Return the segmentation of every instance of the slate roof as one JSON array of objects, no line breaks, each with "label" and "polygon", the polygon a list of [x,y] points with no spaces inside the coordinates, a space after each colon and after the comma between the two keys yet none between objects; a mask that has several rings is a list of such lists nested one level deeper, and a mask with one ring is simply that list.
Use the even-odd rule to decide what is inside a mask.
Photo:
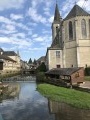
[{"label": "slate roof", "polygon": [[5,51],[4,50],[3,55],[8,56],[17,56],[17,54],[13,51]]},{"label": "slate roof", "polygon": [[56,4],[54,17],[54,22],[57,21],[55,22],[60,22],[60,17],[61,19],[58,7],[58,5]]},{"label": "slate roof", "polygon": [[45,74],[52,75],[70,75],[76,72],[81,69],[83,68],[81,67],[77,67],[79,68],[76,67],[74,68],[55,68],[50,70],[45,73]]},{"label": "slate roof", "polygon": [[75,5],[71,10],[64,20],[69,19],[73,17],[80,16],[90,16],[90,14],[88,13],[83,9],[79,6],[77,5]]},{"label": "slate roof", "polygon": [[7,56],[3,55],[0,55],[0,59],[2,60],[3,59],[8,60],[13,62],[17,62],[16,61]]},{"label": "slate roof", "polygon": [[45,56],[40,57],[37,61],[37,62],[42,61],[46,62],[45,61]]}]

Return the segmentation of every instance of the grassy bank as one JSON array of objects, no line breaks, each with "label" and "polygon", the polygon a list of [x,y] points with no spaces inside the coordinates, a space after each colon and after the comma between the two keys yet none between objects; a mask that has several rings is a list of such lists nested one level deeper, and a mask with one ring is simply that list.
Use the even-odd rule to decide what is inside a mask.
[{"label": "grassy bank", "polygon": [[90,76],[85,76],[85,80],[87,81],[90,81]]},{"label": "grassy bank", "polygon": [[39,84],[37,88],[40,93],[52,100],[63,102],[71,105],[75,107],[87,109],[90,109],[90,94],[85,92],[78,91],[73,89],[69,89],[61,87],[53,86],[55,85],[43,84]]}]

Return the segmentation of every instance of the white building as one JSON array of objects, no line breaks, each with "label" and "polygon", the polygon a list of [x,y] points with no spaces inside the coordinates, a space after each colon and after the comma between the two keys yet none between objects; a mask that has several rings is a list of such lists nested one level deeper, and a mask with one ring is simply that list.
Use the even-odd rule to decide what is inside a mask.
[{"label": "white building", "polygon": [[17,72],[21,70],[20,60],[20,56],[13,51],[5,51],[0,48],[0,62],[1,60],[0,65],[0,73],[4,72],[2,73],[8,73]]},{"label": "white building", "polygon": [[48,69],[57,68],[62,68],[79,67],[89,67],[90,65],[90,14],[88,13],[80,7],[78,5],[74,5],[74,6],[66,17],[65,19],[62,19],[59,12],[58,5],[56,4],[54,19],[53,23],[52,24],[52,42],[51,47],[47,48],[46,59],[46,64]]}]

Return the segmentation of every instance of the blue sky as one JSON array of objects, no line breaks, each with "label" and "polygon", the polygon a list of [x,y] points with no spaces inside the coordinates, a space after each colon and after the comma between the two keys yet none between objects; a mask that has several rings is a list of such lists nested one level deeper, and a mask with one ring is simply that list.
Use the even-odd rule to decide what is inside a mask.
[{"label": "blue sky", "polygon": [[[28,61],[29,59],[30,58],[35,59],[33,58],[37,59],[42,56],[46,54],[47,47],[49,47],[51,43],[52,39],[51,26],[52,20],[53,22],[53,18],[55,7],[55,5],[56,1],[54,0],[0,0],[0,47],[4,49],[5,50],[12,50],[16,52],[18,49],[22,60]],[[75,1],[69,0],[56,0],[58,1],[58,5],[62,18],[64,18],[74,5],[75,3]],[[79,5],[85,9],[89,12],[90,12],[90,0],[86,0],[86,2],[83,1],[85,0],[76,0],[78,5]]]}]

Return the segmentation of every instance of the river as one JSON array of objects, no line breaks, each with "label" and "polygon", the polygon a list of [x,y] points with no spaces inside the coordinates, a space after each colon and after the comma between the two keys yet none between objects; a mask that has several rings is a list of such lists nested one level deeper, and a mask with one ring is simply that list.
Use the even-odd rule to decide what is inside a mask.
[{"label": "river", "polygon": [[[36,90],[37,86],[35,79],[32,81],[33,80],[27,81],[9,82],[8,85],[9,83],[12,87],[13,83],[14,85],[18,85],[19,87],[18,91],[16,95],[12,97],[5,97],[1,100],[0,107],[0,120],[90,120],[90,112],[89,110],[85,110],[74,108],[68,105],[63,103],[59,103],[54,101],[49,100],[43,96]],[[30,78],[31,80],[31,77]]]}]

